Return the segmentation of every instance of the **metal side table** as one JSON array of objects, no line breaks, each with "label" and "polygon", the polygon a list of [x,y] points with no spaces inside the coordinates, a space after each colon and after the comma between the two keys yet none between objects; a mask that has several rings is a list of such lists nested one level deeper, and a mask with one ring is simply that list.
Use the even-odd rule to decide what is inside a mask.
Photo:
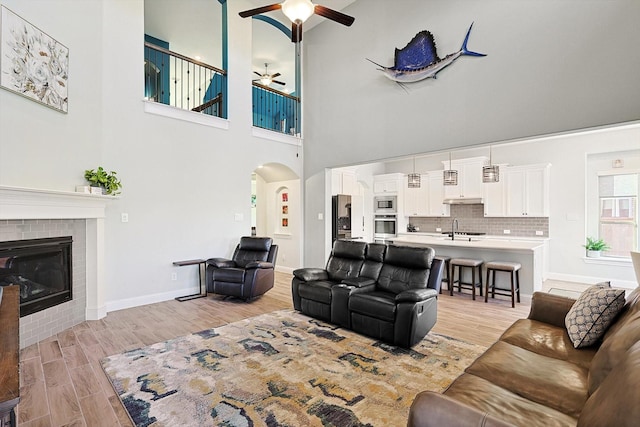
[{"label": "metal side table", "polygon": [[202,298],[207,296],[206,283],[206,260],[202,259],[195,259],[191,260],[177,261],[173,262],[173,266],[180,266],[199,265],[199,277],[200,293],[178,297],[175,298],[176,300],[181,302],[188,301],[193,299]]}]

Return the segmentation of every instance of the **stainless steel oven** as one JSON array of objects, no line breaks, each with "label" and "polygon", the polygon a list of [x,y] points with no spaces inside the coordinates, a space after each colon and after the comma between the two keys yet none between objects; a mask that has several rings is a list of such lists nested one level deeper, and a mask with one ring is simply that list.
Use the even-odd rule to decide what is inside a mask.
[{"label": "stainless steel oven", "polygon": [[397,214],[397,196],[374,196],[374,214]]},{"label": "stainless steel oven", "polygon": [[384,241],[388,239],[395,238],[397,235],[397,216],[393,214],[376,214],[374,217],[374,241]]}]

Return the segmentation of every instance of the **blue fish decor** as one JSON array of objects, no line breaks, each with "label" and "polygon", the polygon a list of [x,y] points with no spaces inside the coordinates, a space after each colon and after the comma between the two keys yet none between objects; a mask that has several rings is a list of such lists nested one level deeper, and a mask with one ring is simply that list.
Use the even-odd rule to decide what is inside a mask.
[{"label": "blue fish decor", "polygon": [[461,56],[472,56],[481,57],[487,55],[467,50],[467,44],[473,24],[472,23],[468,30],[460,50],[448,55],[443,58],[438,57],[434,38],[431,32],[425,30],[420,32],[402,49],[395,49],[395,62],[393,67],[385,67],[366,58],[371,62],[380,67],[379,70],[383,72],[386,77],[393,81],[400,83],[407,83],[416,82],[428,78],[436,78],[438,72],[450,65]]}]

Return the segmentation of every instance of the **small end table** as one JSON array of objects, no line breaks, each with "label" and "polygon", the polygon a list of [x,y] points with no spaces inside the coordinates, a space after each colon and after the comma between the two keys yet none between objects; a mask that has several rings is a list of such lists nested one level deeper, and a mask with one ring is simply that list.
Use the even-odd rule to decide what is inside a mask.
[{"label": "small end table", "polygon": [[188,301],[193,299],[202,298],[207,296],[206,283],[206,260],[202,259],[194,259],[192,260],[177,261],[173,262],[173,266],[178,266],[199,265],[199,277],[200,293],[178,297],[175,298],[176,300],[181,302]]}]

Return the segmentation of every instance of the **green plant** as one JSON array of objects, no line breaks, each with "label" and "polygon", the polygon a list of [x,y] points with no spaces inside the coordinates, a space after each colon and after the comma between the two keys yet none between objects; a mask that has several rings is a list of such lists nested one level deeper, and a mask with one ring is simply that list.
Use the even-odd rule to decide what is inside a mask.
[{"label": "green plant", "polygon": [[106,194],[113,195],[121,194],[119,190],[123,185],[116,175],[115,171],[106,172],[101,166],[96,169],[85,170],[84,176],[91,186],[97,186],[105,189]]},{"label": "green plant", "polygon": [[605,251],[611,248],[601,239],[596,239],[591,237],[587,237],[587,240],[586,245],[584,245],[585,248],[590,251]]}]

